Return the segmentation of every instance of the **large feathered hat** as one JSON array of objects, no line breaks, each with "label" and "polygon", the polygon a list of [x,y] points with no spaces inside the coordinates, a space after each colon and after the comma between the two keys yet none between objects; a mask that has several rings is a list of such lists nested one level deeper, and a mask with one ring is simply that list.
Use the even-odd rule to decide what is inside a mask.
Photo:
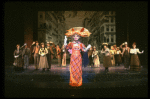
[{"label": "large feathered hat", "polygon": [[77,34],[82,37],[89,37],[91,33],[85,28],[83,27],[74,27],[68,30],[66,31],[68,31],[65,35],[68,37],[73,36],[71,35]]}]

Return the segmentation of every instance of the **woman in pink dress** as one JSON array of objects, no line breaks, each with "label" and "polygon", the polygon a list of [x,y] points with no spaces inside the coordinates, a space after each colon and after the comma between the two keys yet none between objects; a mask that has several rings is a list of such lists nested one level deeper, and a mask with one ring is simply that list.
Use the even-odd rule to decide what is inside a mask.
[{"label": "woman in pink dress", "polygon": [[89,44],[87,48],[85,48],[85,45],[83,43],[79,42],[79,40],[80,36],[85,37],[91,36],[90,35],[91,33],[86,29],[82,27],[75,27],[73,28],[69,30],[68,29],[68,33],[64,34],[69,37],[70,36],[72,36],[74,40],[75,41],[71,42],[67,45],[66,45],[65,41],[64,44],[67,50],[68,49],[73,49],[71,50],[70,65],[70,80],[69,85],[72,86],[77,87],[82,85],[82,61],[81,54],[81,50],[85,52],[92,46],[90,45]]}]

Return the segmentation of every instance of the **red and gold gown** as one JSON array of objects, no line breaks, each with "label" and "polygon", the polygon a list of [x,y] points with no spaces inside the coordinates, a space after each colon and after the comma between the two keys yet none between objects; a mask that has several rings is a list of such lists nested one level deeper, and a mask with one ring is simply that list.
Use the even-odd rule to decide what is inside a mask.
[{"label": "red and gold gown", "polygon": [[69,85],[72,86],[73,86],[77,87],[82,85],[82,59],[80,51],[83,50],[81,51],[85,51],[85,45],[79,42],[72,41],[74,42],[70,42],[66,47],[66,49],[72,49],[72,53],[70,59],[70,80]]}]

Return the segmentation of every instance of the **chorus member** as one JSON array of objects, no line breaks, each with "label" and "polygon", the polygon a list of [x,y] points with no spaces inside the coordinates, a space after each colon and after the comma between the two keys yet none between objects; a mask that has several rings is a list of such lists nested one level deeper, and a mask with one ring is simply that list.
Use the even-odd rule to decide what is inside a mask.
[{"label": "chorus member", "polygon": [[25,46],[25,47],[22,52],[22,57],[24,60],[24,65],[26,69],[27,69],[27,68],[29,65],[29,58],[31,57],[31,53],[30,48],[29,49],[26,43]]},{"label": "chorus member", "polygon": [[15,60],[14,61],[14,65],[15,65],[17,70],[19,70],[19,71],[23,69],[22,64],[22,50],[20,49],[20,45],[18,43],[16,46],[17,48],[14,52],[14,56]]},{"label": "chorus member", "polygon": [[60,68],[61,64],[61,50],[58,44],[56,47],[57,56],[56,57],[58,60],[58,65]]},{"label": "chorus member", "polygon": [[115,56],[116,60],[115,58],[116,62],[115,60],[116,66],[117,64],[119,67],[122,62],[121,55],[122,57],[120,49],[119,48],[118,46],[115,52],[115,54],[116,58]]},{"label": "chorus member", "polygon": [[134,47],[131,49],[130,50],[131,57],[130,66],[130,70],[135,71],[140,71],[141,70],[139,57],[138,57],[137,53],[140,54],[141,54],[145,51],[140,52],[138,48],[136,48],[136,43],[134,42],[132,46]]},{"label": "chorus member", "polygon": [[66,51],[64,45],[62,47],[62,66],[66,66]]},{"label": "chorus member", "polygon": [[92,68],[93,66],[93,57],[92,59],[93,48],[91,47],[88,51],[89,64]]},{"label": "chorus member", "polygon": [[90,45],[89,44],[87,48],[85,48],[85,45],[79,41],[80,36],[85,37],[86,35],[86,37],[90,36],[91,33],[88,33],[90,32],[86,29],[82,27],[75,27],[73,28],[72,28],[69,30],[68,31],[65,35],[69,37],[70,36],[72,36],[73,40],[73,41],[68,44],[69,45],[64,44],[67,50],[68,49],[72,49],[72,53],[70,59],[70,78],[69,85],[73,87],[78,87],[82,85],[82,62],[81,53],[80,49],[81,50],[85,52],[92,46]]},{"label": "chorus member", "polygon": [[[116,44],[115,46],[114,44],[113,47],[116,53],[117,48]],[[115,64],[116,67],[116,54],[114,54]]]},{"label": "chorus member", "polygon": [[44,43],[41,43],[41,47],[39,51],[40,59],[39,64],[39,68],[40,68],[44,69],[42,70],[45,71],[45,69],[49,69],[48,63],[47,60],[46,54],[48,54],[48,51],[46,47],[45,49]]},{"label": "chorus member", "polygon": [[104,46],[104,50],[102,49],[101,53],[105,54],[104,55],[103,60],[103,66],[105,67],[105,71],[108,71],[108,68],[112,66],[111,58],[110,51],[108,47],[108,44],[106,43],[101,44]]},{"label": "chorus member", "polygon": [[111,48],[110,52],[111,58],[112,66],[115,66],[115,57],[114,56],[115,50],[113,46],[111,46]]},{"label": "chorus member", "polygon": [[127,42],[124,43],[125,47],[122,47],[123,44],[119,47],[122,48],[123,52],[122,51],[122,55],[124,58],[124,66],[126,70],[129,68],[130,62],[130,49],[127,44]]},{"label": "chorus member", "polygon": [[47,70],[51,69],[51,54],[53,53],[52,48],[50,45],[50,42],[47,42],[47,49],[48,53],[46,55],[48,63],[49,68]]},{"label": "chorus member", "polygon": [[98,54],[98,50],[97,52],[95,45],[93,48],[93,53],[92,54],[94,66],[92,67],[100,67],[100,63]]},{"label": "chorus member", "polygon": [[33,52],[31,53],[34,53],[34,65],[36,70],[38,70],[39,62],[39,57],[40,59],[39,55],[39,51],[40,49],[39,42],[37,41],[34,43],[36,44],[33,48]]}]

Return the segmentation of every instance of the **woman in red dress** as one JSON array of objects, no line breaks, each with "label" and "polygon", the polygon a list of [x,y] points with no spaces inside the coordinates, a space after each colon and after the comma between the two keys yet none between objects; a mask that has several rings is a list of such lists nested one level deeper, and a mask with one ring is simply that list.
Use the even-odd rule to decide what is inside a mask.
[{"label": "woman in red dress", "polygon": [[86,29],[82,27],[75,27],[73,28],[69,30],[68,29],[68,33],[64,34],[69,37],[70,36],[72,36],[74,40],[75,41],[71,42],[67,45],[66,45],[65,41],[64,44],[67,50],[68,49],[73,49],[70,51],[72,51],[70,59],[70,80],[69,85],[72,86],[77,87],[82,85],[82,63],[81,52],[80,54],[81,50],[85,52],[86,51],[92,46],[90,45],[88,45],[86,49],[85,46],[83,43],[79,42],[79,40],[80,36],[85,37],[91,36],[90,35],[91,33]]}]

